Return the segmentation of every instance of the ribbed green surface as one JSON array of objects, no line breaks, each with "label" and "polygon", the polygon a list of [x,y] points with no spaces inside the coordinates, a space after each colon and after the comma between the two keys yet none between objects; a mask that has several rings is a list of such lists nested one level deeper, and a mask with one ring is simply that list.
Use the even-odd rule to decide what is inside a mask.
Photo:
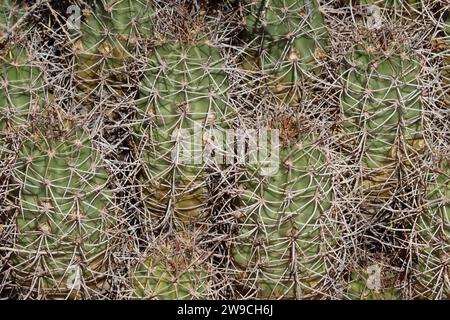
[{"label": "ribbed green surface", "polygon": [[152,1],[133,0],[105,0],[97,3],[92,9],[83,11],[81,27],[79,32],[81,36],[74,45],[77,61],[77,75],[83,82],[83,86],[92,87],[97,86],[99,81],[109,80],[112,84],[124,81],[124,65],[133,61],[133,53],[138,42],[152,35],[152,27],[153,5]]},{"label": "ribbed green surface", "polygon": [[[47,138],[39,133],[34,134],[21,146],[13,173],[13,181],[17,186],[12,195],[18,210],[16,221],[18,234],[12,264],[18,276],[18,282],[34,291],[52,295],[78,296],[83,294],[87,287],[95,285],[103,276],[104,261],[109,239],[108,234],[116,222],[114,217],[112,192],[107,190],[108,173],[103,169],[100,156],[92,146],[89,138],[80,130],[75,130],[62,137]],[[79,281],[79,287],[71,287],[75,281]]]},{"label": "ribbed green surface", "polygon": [[202,254],[198,244],[194,242],[190,243],[187,236],[179,235],[174,239],[170,239],[154,246],[148,253],[147,257],[140,263],[136,265],[132,271],[131,275],[133,287],[133,298],[138,299],[179,300],[194,300],[211,298],[211,281],[207,262]]},{"label": "ribbed green surface", "polygon": [[417,254],[418,261],[416,267],[418,284],[416,285],[417,295],[422,298],[431,299],[437,299],[448,298],[450,288],[448,271],[446,265],[450,248],[450,164],[448,160],[443,160],[440,166],[429,176],[430,180],[427,187],[426,200],[426,205],[417,223],[419,250]]},{"label": "ribbed green surface", "polygon": [[274,76],[273,90],[278,93],[285,93],[292,90],[292,86],[299,85],[307,77],[311,77],[319,71],[320,62],[326,55],[328,48],[328,36],[324,23],[324,19],[319,9],[318,0],[261,0],[259,1],[247,1],[246,10],[247,14],[246,25],[252,41],[251,45],[255,52],[256,62],[262,70]]},{"label": "ribbed green surface", "polygon": [[[175,215],[184,221],[194,221],[200,218],[201,212],[207,200],[207,191],[205,187],[206,168],[211,160],[205,159],[203,151],[207,141],[208,132],[216,129],[222,132],[227,128],[227,122],[232,120],[232,110],[228,104],[226,92],[229,86],[226,78],[225,67],[219,51],[206,44],[191,45],[175,44],[158,47],[151,55],[146,72],[140,86],[140,97],[138,103],[144,123],[139,129],[138,142],[144,162],[145,185],[149,193],[148,202],[151,211],[158,216],[163,216],[170,204],[175,211]],[[177,138],[188,138],[186,154],[181,143],[175,143]]]},{"label": "ribbed green surface", "polygon": [[320,288],[327,272],[324,251],[329,240],[325,238],[321,228],[325,223],[323,213],[330,207],[331,195],[331,182],[326,170],[326,158],[312,143],[306,142],[282,148],[280,154],[280,167],[277,173],[271,176],[261,176],[259,171],[249,170],[246,180],[242,182],[243,192],[241,196],[240,222],[241,226],[233,248],[233,256],[238,272],[239,285],[248,291],[257,290],[256,298],[271,299],[320,296]]},{"label": "ribbed green surface", "polygon": [[32,64],[30,56],[26,49],[17,44],[0,57],[0,136],[17,129],[21,126],[29,125],[29,117],[31,113],[38,112],[44,107],[46,99],[46,89],[44,86],[42,70]]},{"label": "ribbed green surface", "polygon": [[399,161],[408,166],[414,166],[414,158],[423,146],[421,127],[422,108],[417,79],[420,68],[414,54],[407,50],[401,52],[389,51],[382,51],[374,46],[367,44],[355,46],[346,57],[342,76],[343,90],[340,97],[342,114],[342,123],[343,142],[362,165],[365,173],[364,187],[376,190],[381,196],[389,188],[388,182],[396,165]]}]

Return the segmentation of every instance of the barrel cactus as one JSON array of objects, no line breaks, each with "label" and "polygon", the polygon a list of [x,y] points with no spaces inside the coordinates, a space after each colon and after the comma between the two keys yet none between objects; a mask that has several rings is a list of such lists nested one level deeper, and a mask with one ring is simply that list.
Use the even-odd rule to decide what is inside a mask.
[{"label": "barrel cactus", "polygon": [[76,68],[76,74],[82,82],[82,88],[91,90],[105,81],[110,85],[120,84],[123,78],[127,63],[133,62],[135,50],[139,42],[151,36],[152,28],[153,1],[145,0],[134,1],[130,0],[106,0],[97,2],[93,8],[87,7],[83,12],[80,29],[72,31],[74,42],[74,50],[77,61]]},{"label": "barrel cactus", "polygon": [[237,215],[239,220],[239,231],[233,247],[233,257],[237,272],[238,284],[243,288],[245,296],[255,290],[257,298],[270,299],[319,297],[327,270],[326,261],[326,244],[331,240],[325,238],[321,228],[326,223],[324,212],[330,208],[332,199],[330,178],[326,170],[326,157],[314,144],[306,140],[280,148],[280,167],[278,172],[262,177],[260,171],[249,169],[242,183],[241,205]]},{"label": "barrel cactus", "polygon": [[44,85],[44,76],[42,70],[33,64],[29,51],[24,46],[16,45],[7,50],[0,58],[0,135],[5,135],[21,127],[28,126],[31,115],[40,112],[46,102],[49,99],[47,91]]},{"label": "barrel cactus", "polygon": [[132,291],[133,299],[181,300],[192,300],[213,298],[212,291],[211,267],[208,261],[208,255],[202,250],[199,242],[193,238],[193,234],[185,233],[176,233],[174,238],[160,240],[149,249],[144,255],[141,262],[134,266],[131,271]]},{"label": "barrel cactus", "polygon": [[[137,132],[137,142],[144,164],[142,181],[150,214],[160,222],[174,213],[177,223],[189,223],[201,221],[204,217],[204,210],[208,194],[206,187],[207,168],[213,158],[208,153],[208,145],[212,146],[223,142],[223,131],[228,127],[227,123],[232,120],[232,110],[229,104],[226,92],[229,86],[227,81],[224,63],[219,51],[206,43],[191,44],[175,43],[157,47],[150,56],[147,68],[139,88],[140,94],[137,103],[140,110],[140,123]],[[210,141],[216,137],[216,144]]]},{"label": "barrel cactus", "polygon": [[318,67],[326,55],[328,44],[328,38],[323,16],[320,11],[319,2],[315,0],[253,0],[247,1],[246,10],[247,14],[246,21],[246,28],[252,40],[250,47],[254,49],[254,54],[256,58],[256,63],[262,71],[273,76],[271,83],[273,90],[287,100],[301,98],[301,83],[307,78],[315,77],[318,71]]},{"label": "barrel cactus", "polygon": [[16,44],[4,50],[4,54],[0,56],[0,163],[5,169],[7,164],[14,156],[13,149],[11,143],[25,127],[29,126],[30,122],[37,115],[41,112],[47,102],[51,101],[51,95],[45,86],[44,79],[44,75],[41,69],[36,66],[27,48],[20,44]]},{"label": "barrel cactus", "polygon": [[363,186],[367,191],[370,197],[389,197],[395,178],[393,174],[398,161],[407,166],[413,166],[415,158],[423,146],[423,140],[421,134],[421,103],[417,80],[420,69],[418,61],[412,52],[404,48],[390,48],[384,51],[375,44],[366,41],[366,44],[353,47],[345,59],[346,70],[343,70],[343,90],[341,95],[342,125],[342,137],[345,145],[363,166]]},{"label": "barrel cactus", "polygon": [[450,283],[448,266],[450,243],[450,164],[448,159],[444,159],[431,175],[426,196],[426,201],[424,209],[418,220],[417,227],[418,249],[416,272],[416,276],[418,280],[416,284],[416,295],[423,299],[443,299],[447,298],[450,291]]},{"label": "barrel cactus", "polygon": [[42,298],[51,298],[58,297],[73,298],[88,297],[101,288],[105,277],[106,261],[111,232],[115,225],[113,193],[107,189],[108,177],[107,172],[103,169],[100,155],[93,146],[88,136],[80,129],[72,129],[59,135],[41,131],[34,131],[20,148],[13,171],[13,183],[16,187],[11,193],[12,200],[17,209],[16,217],[17,237],[11,263],[17,278],[17,283],[30,295]]}]

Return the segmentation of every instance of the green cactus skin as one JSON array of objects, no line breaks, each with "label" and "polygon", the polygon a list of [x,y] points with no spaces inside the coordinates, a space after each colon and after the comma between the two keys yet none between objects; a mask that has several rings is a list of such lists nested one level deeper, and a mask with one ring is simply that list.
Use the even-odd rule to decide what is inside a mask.
[{"label": "green cactus skin", "polygon": [[31,114],[41,111],[44,105],[49,98],[44,87],[43,74],[39,68],[32,65],[29,54],[25,48],[19,45],[15,45],[3,55],[0,58],[0,136],[6,135],[14,130],[29,125],[29,118]]},{"label": "green cactus skin", "polygon": [[450,246],[450,164],[448,160],[443,160],[428,184],[426,208],[423,212],[418,221],[418,239],[419,247],[417,269],[417,284],[416,289],[418,297],[424,299],[448,299],[450,295],[450,287],[448,265]]},{"label": "green cactus skin", "polygon": [[273,88],[274,92],[291,96],[292,87],[297,85],[307,77],[314,76],[318,71],[317,67],[325,56],[328,49],[328,36],[323,17],[319,9],[318,1],[314,0],[250,0],[246,6],[248,15],[246,19],[247,29],[254,41],[255,53],[261,70],[274,76],[274,83]]},{"label": "green cactus skin", "polygon": [[260,176],[257,171],[249,169],[248,181],[243,182],[244,191],[241,196],[241,207],[239,217],[240,229],[233,248],[232,254],[236,268],[239,285],[249,292],[256,290],[256,297],[264,299],[299,298],[317,297],[326,274],[326,265],[324,248],[327,242],[320,230],[323,222],[323,213],[330,208],[332,196],[330,178],[325,169],[325,157],[312,143],[306,143],[282,147],[280,151],[280,167],[277,173],[271,176]]},{"label": "green cactus skin", "polygon": [[69,131],[65,136],[48,138],[42,133],[35,133],[21,146],[13,172],[13,180],[17,186],[11,193],[18,210],[16,221],[18,234],[11,263],[19,283],[26,291],[38,297],[50,298],[57,297],[72,298],[89,297],[89,289],[100,286],[104,277],[105,265],[105,254],[108,248],[109,237],[108,233],[115,223],[113,212],[113,193],[106,189],[108,178],[107,173],[102,167],[100,155],[92,146],[88,136],[80,129]]},{"label": "green cactus skin", "polygon": [[94,10],[85,10],[80,32],[81,37],[76,33],[74,47],[77,59],[77,75],[83,81],[84,89],[89,89],[98,85],[99,80],[108,80],[113,83],[122,83],[126,80],[123,74],[125,65],[133,60],[133,53],[138,41],[150,37],[152,32],[153,1],[145,0],[105,0],[96,4]]},{"label": "green cactus skin", "polygon": [[[207,44],[188,45],[189,44],[169,44],[156,48],[149,58],[149,63],[140,87],[140,98],[137,103],[141,111],[142,126],[137,129],[139,150],[145,149],[142,155],[144,166],[144,182],[148,193],[147,202],[152,213],[160,218],[164,217],[168,208],[175,211],[175,216],[179,218],[179,222],[191,223],[203,219],[203,209],[207,201],[208,194],[205,185],[205,169],[209,162],[201,159],[206,136],[214,129],[221,132],[228,127],[227,122],[232,120],[233,116],[226,95],[228,87],[223,61],[218,51]],[[200,158],[185,162],[175,160],[182,157],[179,144],[173,138],[177,133],[183,136],[192,135],[190,147]],[[187,130],[184,135],[181,130]]]},{"label": "green cactus skin", "polygon": [[211,283],[210,270],[208,270],[208,261],[196,242],[192,242],[191,236],[181,234],[177,234],[174,239],[167,240],[158,244],[151,249],[141,263],[138,263],[132,271],[131,275],[133,299],[181,300],[211,299]]},{"label": "green cactus skin", "polygon": [[366,173],[362,185],[369,190],[373,190],[377,197],[389,194],[391,176],[398,161],[410,166],[414,165],[414,158],[423,146],[423,140],[421,136],[421,103],[417,80],[419,65],[412,53],[408,51],[397,53],[387,51],[382,52],[370,45],[358,45],[353,48],[347,56],[343,73],[344,89],[341,96],[343,142],[347,148],[361,148],[360,160]]}]

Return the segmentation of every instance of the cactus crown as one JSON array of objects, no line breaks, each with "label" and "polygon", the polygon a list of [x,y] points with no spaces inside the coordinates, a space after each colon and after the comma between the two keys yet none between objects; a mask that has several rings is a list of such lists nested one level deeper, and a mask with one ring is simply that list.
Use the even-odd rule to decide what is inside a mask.
[{"label": "cactus crown", "polygon": [[249,30],[253,33],[259,34],[262,42],[263,56],[264,69],[288,62],[299,62],[303,68],[307,68],[308,64],[315,64],[314,60],[323,56],[327,46],[327,35],[322,16],[318,8],[318,2],[314,0],[297,1],[291,0],[269,0],[267,1],[251,1],[247,6],[248,14],[246,23]]},{"label": "cactus crown", "polygon": [[274,93],[281,95],[281,100],[298,103],[302,95],[302,83],[312,81],[321,71],[321,67],[327,55],[328,47],[328,35],[318,1],[314,0],[275,0],[259,1],[248,1],[245,7],[247,31],[249,32],[249,44],[254,53],[243,64],[245,68],[258,69],[271,76],[271,88]]}]

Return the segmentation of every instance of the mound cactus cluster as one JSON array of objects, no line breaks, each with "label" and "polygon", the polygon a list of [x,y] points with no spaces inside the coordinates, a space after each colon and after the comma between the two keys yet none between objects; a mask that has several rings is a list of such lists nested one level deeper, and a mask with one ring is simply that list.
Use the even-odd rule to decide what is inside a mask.
[{"label": "mound cactus cluster", "polygon": [[397,1],[385,0],[358,1],[284,0],[174,0],[28,1],[10,0],[0,3],[0,297],[10,299],[346,299],[449,299],[450,199],[450,119],[448,77],[450,16],[446,0]]}]

